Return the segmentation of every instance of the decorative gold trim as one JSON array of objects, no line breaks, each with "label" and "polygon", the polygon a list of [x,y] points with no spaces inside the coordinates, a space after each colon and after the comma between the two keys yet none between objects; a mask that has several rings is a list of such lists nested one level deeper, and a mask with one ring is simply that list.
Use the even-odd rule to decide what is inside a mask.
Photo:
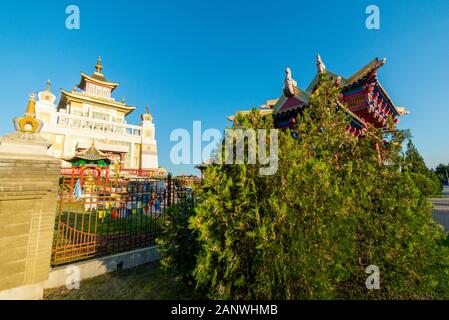
[{"label": "decorative gold trim", "polygon": [[69,101],[73,101],[81,103],[86,102],[96,103],[104,107],[112,109],[118,109],[123,112],[127,115],[136,109],[136,107],[127,105],[120,102],[114,101],[109,101],[109,100],[97,97],[93,97],[79,92],[68,92],[64,90],[61,90],[61,98],[58,107],[58,111],[62,107],[66,105]]},{"label": "decorative gold trim", "polygon": [[119,83],[113,82],[107,82],[96,79],[82,72],[81,75],[82,78],[80,82],[77,86],[79,88],[81,88],[83,84],[83,83],[86,79],[97,84],[108,87],[112,89],[114,89],[120,85]]}]

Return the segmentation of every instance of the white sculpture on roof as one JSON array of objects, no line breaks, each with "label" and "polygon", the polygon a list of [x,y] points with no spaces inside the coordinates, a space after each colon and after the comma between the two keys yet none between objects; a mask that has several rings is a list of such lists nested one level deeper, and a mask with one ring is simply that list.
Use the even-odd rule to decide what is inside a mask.
[{"label": "white sculpture on roof", "polygon": [[284,81],[284,85],[283,92],[285,96],[289,97],[294,95],[294,87],[298,86],[297,85],[297,83],[292,77],[291,70],[288,66],[285,71],[286,73],[286,77]]},{"label": "white sculpture on roof", "polygon": [[326,68],[325,64],[323,62],[319,54],[318,53],[316,57],[317,63],[317,72],[321,74],[325,72]]}]

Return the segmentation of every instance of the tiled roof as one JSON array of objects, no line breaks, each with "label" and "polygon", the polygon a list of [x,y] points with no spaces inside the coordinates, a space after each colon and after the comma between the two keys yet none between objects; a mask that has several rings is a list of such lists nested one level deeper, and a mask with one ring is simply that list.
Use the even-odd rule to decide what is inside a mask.
[{"label": "tiled roof", "polygon": [[94,72],[90,77],[103,82],[109,82],[103,74],[101,73]]},{"label": "tiled roof", "polygon": [[[313,91],[316,87],[318,83],[320,76],[320,75],[321,74],[317,73],[309,85],[306,90],[307,92],[312,93]],[[343,86],[346,84],[347,80],[343,77],[331,71],[327,70],[326,69],[326,74],[330,75],[333,79],[335,79],[340,76],[342,80],[340,85]]]},{"label": "tiled roof", "polygon": [[89,148],[80,152],[77,152],[73,157],[65,159],[65,160],[70,162],[75,161],[79,159],[83,160],[92,161],[107,160],[105,161],[111,163],[111,160],[107,155],[96,148],[94,144],[92,144]]},{"label": "tiled roof", "polygon": [[378,60],[378,58],[376,58],[373,60],[361,69],[348,78],[346,82],[343,86],[343,88],[348,87],[353,84],[364,78],[367,75],[375,69],[376,69],[384,65],[386,61],[385,59],[381,60]]},{"label": "tiled roof", "polygon": [[[304,105],[308,105],[310,101],[310,93],[302,89],[295,86],[293,87],[294,93],[295,94],[291,97],[287,97],[283,94],[281,98],[278,101],[273,108],[273,113],[285,112],[292,109],[295,109]],[[290,98],[294,98],[298,100],[298,104],[290,106],[285,107],[285,102]]]}]

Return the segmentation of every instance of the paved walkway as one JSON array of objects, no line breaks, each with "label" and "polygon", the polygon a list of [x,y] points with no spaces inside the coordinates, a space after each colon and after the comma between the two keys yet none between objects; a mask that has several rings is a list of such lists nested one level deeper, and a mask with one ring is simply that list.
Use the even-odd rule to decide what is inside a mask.
[{"label": "paved walkway", "polygon": [[448,232],[449,230],[449,187],[445,186],[443,191],[443,195],[445,195],[441,198],[431,198],[430,201],[434,204],[433,215],[434,219],[439,223],[442,224],[446,232]]}]

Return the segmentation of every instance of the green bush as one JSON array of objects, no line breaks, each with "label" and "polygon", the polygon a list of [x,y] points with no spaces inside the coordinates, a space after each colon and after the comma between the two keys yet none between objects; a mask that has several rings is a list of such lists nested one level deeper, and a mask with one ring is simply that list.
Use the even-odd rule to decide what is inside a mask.
[{"label": "green bush", "polygon": [[167,272],[175,274],[179,280],[190,286],[194,285],[192,273],[196,263],[196,256],[199,250],[198,242],[196,241],[197,233],[189,227],[189,218],[193,215],[194,209],[194,197],[185,197],[179,204],[172,207],[166,211],[161,234],[156,241],[160,246],[159,252],[162,256],[161,265]]},{"label": "green bush", "polygon": [[438,178],[434,179],[426,175],[418,173],[411,173],[412,180],[423,195],[428,196],[438,195],[441,194],[442,190],[442,185],[439,180]]},{"label": "green bush", "polygon": [[435,193],[432,195],[442,195],[443,191],[443,183],[440,179],[438,175],[433,171],[430,171],[430,178],[433,182],[435,187]]},{"label": "green bush", "polygon": [[[358,139],[347,133],[348,117],[342,107],[335,108],[338,91],[326,77],[322,77],[320,87],[312,96],[310,106],[298,120],[296,128],[279,132],[279,168],[274,176],[260,176],[259,165],[213,165],[206,170],[202,188],[198,191],[198,205],[189,223],[196,233],[199,247],[194,273],[197,285],[208,289],[210,298],[227,299],[318,299],[341,298],[429,298],[446,296],[449,252],[442,244],[443,231],[432,219],[429,202],[415,185],[409,172],[400,168],[403,162],[401,151],[404,135],[399,131],[392,130],[387,143],[383,143],[384,135],[374,129]],[[238,115],[235,128],[273,129],[272,119],[254,111],[247,116]],[[381,290],[369,290],[365,287],[366,269],[370,264],[380,267]]]}]

